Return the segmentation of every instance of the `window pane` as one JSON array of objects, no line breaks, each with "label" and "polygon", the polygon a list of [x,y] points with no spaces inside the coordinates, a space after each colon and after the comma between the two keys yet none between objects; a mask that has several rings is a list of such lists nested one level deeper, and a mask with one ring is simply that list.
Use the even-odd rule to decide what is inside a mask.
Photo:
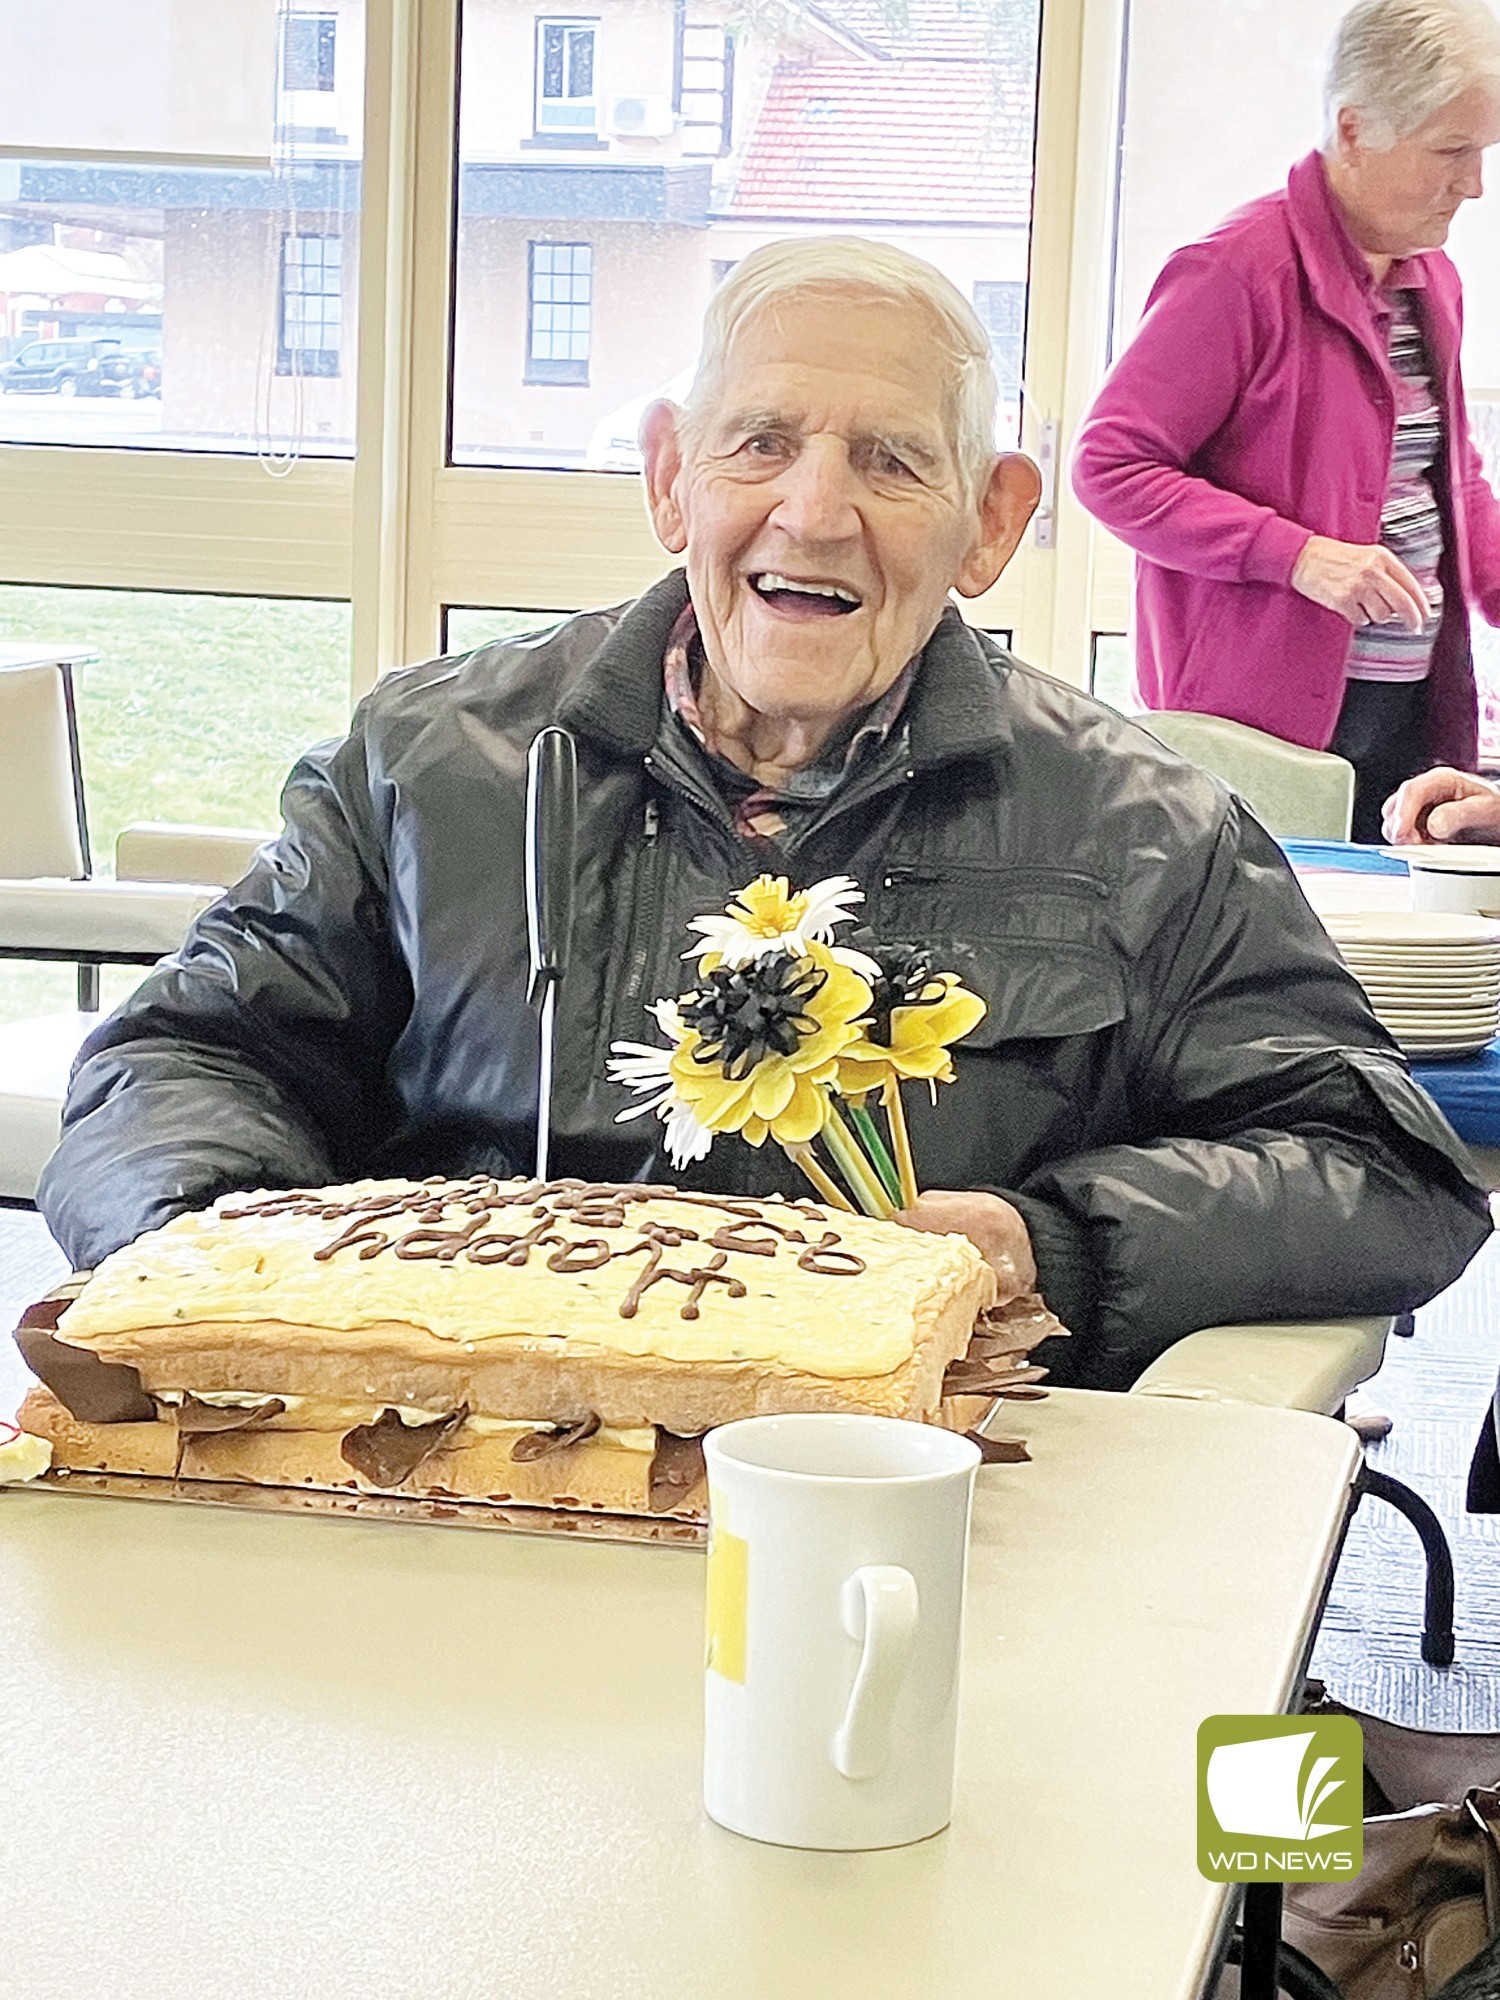
[{"label": "window pane", "polygon": [[0,586],[0,638],[92,647],[99,659],[74,670],[90,833],[97,872],[112,872],[114,841],[122,826],[138,819],[274,828],[280,824],[278,797],[286,773],[303,748],[347,729],[349,710],[349,609],[346,603],[26,586]]},{"label": "window pane", "polygon": [[[463,0],[452,455],[458,462],[631,470],[640,465],[635,430],[654,397],[683,395],[693,370],[703,309],[720,275],[761,243],[794,234],[861,233],[900,244],[940,266],[968,299],[1005,298],[994,340],[1003,386],[1001,442],[1016,441],[1031,200],[1039,0],[829,0],[815,10],[723,9],[702,0],[641,0],[598,17],[541,21],[517,0]],[[532,247],[545,237],[568,240],[588,260],[590,287],[579,289],[575,262],[551,261],[556,289],[542,295]],[[589,308],[589,326],[552,324],[553,353],[538,351],[528,301]]]},{"label": "window pane", "polygon": [[514,637],[547,629],[571,614],[557,611],[530,611],[449,606],[445,609],[444,628],[444,653],[463,653],[495,640]]},{"label": "window pane", "polygon": [[[363,0],[281,15],[265,0],[233,0],[155,10],[145,24],[138,9],[101,7],[96,0],[50,0],[47,6],[17,10],[0,73],[0,131],[13,155],[0,160],[0,441],[286,451],[344,455],[353,450],[355,312],[363,75]],[[287,238],[319,246],[296,257],[304,292],[341,294],[349,309],[286,314]],[[314,330],[318,360],[293,381],[288,327]],[[206,77],[214,88],[184,87],[184,79]]]},{"label": "window pane", "polygon": [[1124,714],[1136,714],[1140,710],[1133,693],[1133,659],[1127,638],[1124,634],[1096,633],[1094,637],[1090,677],[1090,691],[1098,698]]}]

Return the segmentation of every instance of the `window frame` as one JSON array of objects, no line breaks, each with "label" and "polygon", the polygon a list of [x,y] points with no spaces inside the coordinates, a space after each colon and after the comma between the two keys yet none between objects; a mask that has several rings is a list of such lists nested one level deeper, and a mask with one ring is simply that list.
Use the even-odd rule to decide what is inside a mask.
[{"label": "window frame", "polygon": [[[636,478],[618,474],[451,465],[448,450],[460,0],[366,0],[362,191],[355,339],[357,458],[300,460],[276,480],[243,455],[42,444],[7,446],[7,480],[0,484],[0,577],[9,581],[352,599],[351,693],[363,693],[387,669],[439,651],[444,603],[523,605],[560,610],[632,597],[674,564],[649,532]],[[1059,460],[1097,385],[1104,355],[1123,0],[1045,0],[1041,34],[1022,448],[1040,457],[1045,420],[1057,423]],[[1039,548],[1032,530],[996,588],[962,607],[976,625],[1011,629],[1018,655],[1085,687],[1093,631],[1120,629],[1128,613],[1129,559],[1085,515],[1061,478],[1055,491],[1052,546]]]}]

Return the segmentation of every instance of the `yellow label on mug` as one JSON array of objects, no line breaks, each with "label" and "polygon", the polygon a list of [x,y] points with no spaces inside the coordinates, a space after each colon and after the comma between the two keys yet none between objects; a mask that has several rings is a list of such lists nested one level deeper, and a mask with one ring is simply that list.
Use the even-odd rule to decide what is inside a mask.
[{"label": "yellow label on mug", "polygon": [[748,1576],[748,1543],[727,1531],[720,1518],[713,1519],[707,1565],[706,1622],[707,1632],[706,1666],[725,1678],[743,1684],[745,1680],[746,1612]]}]

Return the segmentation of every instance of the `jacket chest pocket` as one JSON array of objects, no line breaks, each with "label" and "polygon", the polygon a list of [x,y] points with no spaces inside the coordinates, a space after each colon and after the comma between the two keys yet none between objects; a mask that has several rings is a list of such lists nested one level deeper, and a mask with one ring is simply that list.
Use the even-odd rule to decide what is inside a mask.
[{"label": "jacket chest pocket", "polygon": [[882,942],[918,944],[928,952],[934,970],[953,972],[986,1002],[986,1016],[960,1046],[981,1051],[1019,1040],[1057,1040],[1098,1033],[1120,1023],[1126,1015],[1126,984],[1120,955],[1106,928],[1111,889],[1098,878],[1070,871],[1031,868],[1011,870],[893,869],[882,880],[878,932]]}]

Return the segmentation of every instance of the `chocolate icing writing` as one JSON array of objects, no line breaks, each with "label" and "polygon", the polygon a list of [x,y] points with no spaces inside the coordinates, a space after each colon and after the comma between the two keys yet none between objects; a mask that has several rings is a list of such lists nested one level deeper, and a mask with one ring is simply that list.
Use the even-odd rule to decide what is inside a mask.
[{"label": "chocolate icing writing", "polygon": [[[732,1300],[749,1296],[744,1282],[724,1269],[729,1253],[774,1258],[783,1246],[802,1246],[798,1267],[820,1277],[855,1277],[867,1269],[864,1259],[844,1247],[821,1209],[808,1202],[774,1203],[774,1209],[825,1226],[816,1244],[803,1229],[768,1212],[768,1205],[741,1198],[722,1198],[648,1184],[596,1184],[566,1179],[506,1186],[482,1174],[460,1182],[433,1177],[403,1190],[332,1202],[313,1190],[290,1190],[221,1211],[228,1218],[298,1214],[347,1223],[339,1237],[313,1251],[314,1260],[327,1262],[348,1248],[366,1262],[389,1250],[400,1260],[525,1265],[533,1248],[553,1245],[547,1268],[564,1275],[598,1270],[618,1259],[644,1254],[646,1262],[619,1302],[620,1316],[633,1319],[652,1286],[669,1280],[688,1288],[679,1316],[695,1321],[706,1290],[719,1285]],[[703,1240],[689,1225],[647,1216],[638,1221],[635,1241],[615,1249],[600,1231],[628,1229],[632,1211],[650,1202],[670,1202],[716,1212],[731,1218],[706,1239],[715,1254],[705,1263],[678,1270],[665,1262],[663,1252]],[[531,1226],[520,1234],[491,1226],[506,1209],[529,1215]],[[396,1236],[371,1224],[399,1217],[417,1225]],[[456,1228],[449,1219],[455,1208],[468,1219]],[[562,1234],[559,1224],[581,1228],[582,1235]]]},{"label": "chocolate icing writing", "polygon": [[689,1286],[689,1296],[680,1309],[680,1318],[693,1321],[699,1317],[699,1301],[710,1284],[723,1284],[730,1298],[746,1297],[746,1287],[741,1280],[722,1271],[728,1259],[722,1251],[716,1253],[707,1266],[695,1267],[685,1272],[675,1270],[660,1264],[660,1252],[657,1248],[653,1259],[635,1280],[619,1306],[620,1317],[634,1318],[645,1292],[657,1282],[671,1280]]},{"label": "chocolate icing writing", "polygon": [[825,1232],[817,1244],[811,1245],[800,1254],[797,1261],[799,1268],[818,1275],[833,1276],[858,1276],[868,1269],[865,1261],[853,1252],[840,1246],[840,1238],[836,1232],[830,1230]]}]

